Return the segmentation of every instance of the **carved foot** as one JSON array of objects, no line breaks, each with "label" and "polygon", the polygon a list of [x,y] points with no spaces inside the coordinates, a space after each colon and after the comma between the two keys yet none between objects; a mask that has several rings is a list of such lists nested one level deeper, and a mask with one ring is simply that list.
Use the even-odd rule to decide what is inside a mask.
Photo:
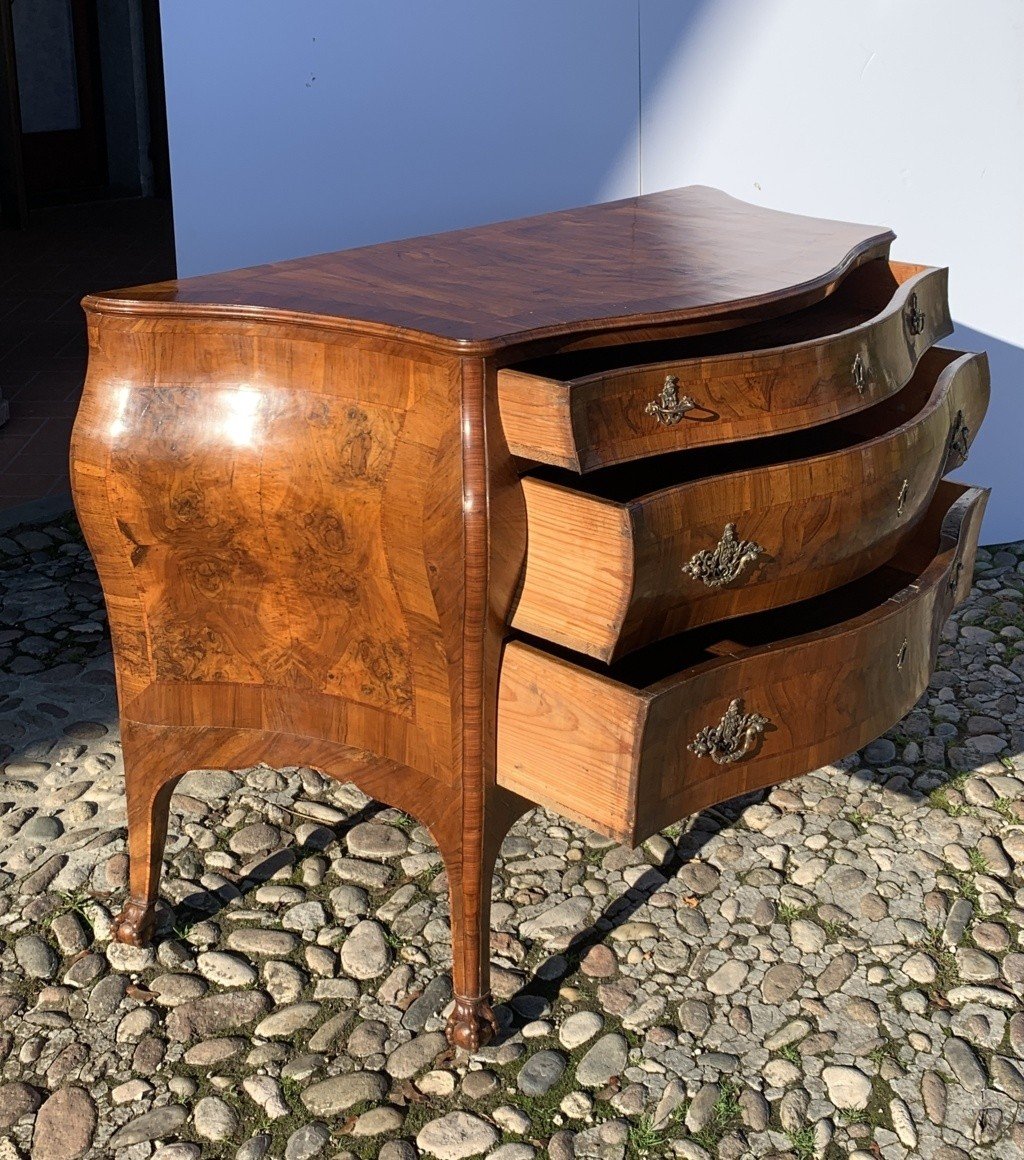
[{"label": "carved foot", "polygon": [[156,901],[148,902],[129,899],[114,924],[113,936],[116,941],[139,947],[147,945],[152,941],[155,932],[156,920]]},{"label": "carved foot", "polygon": [[454,1008],[446,1024],[446,1036],[452,1046],[463,1049],[472,1053],[493,1040],[498,1033],[499,1027],[490,1005],[490,995],[479,998],[469,998],[456,996]]}]

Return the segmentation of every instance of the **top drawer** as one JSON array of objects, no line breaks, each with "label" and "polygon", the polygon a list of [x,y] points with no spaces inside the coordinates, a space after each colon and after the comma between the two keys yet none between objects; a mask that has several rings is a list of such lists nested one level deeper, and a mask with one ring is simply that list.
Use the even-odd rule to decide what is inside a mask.
[{"label": "top drawer", "polygon": [[923,351],[952,330],[947,303],[947,270],[876,259],[854,270],[831,296],[804,311],[725,332],[691,338],[605,348],[555,356],[498,371],[498,392],[502,423],[511,452],[520,457],[583,472],[607,465],[685,448],[751,438],[816,425],[862,409],[901,389],[909,380]]}]

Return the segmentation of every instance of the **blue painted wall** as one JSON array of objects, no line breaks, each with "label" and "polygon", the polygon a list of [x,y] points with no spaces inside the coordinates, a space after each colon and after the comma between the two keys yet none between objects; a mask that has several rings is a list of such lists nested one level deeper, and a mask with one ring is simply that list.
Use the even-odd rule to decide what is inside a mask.
[{"label": "blue painted wall", "polygon": [[177,0],[161,5],[179,274],[183,276],[440,230],[634,194],[640,189],[635,132],[639,121],[637,0],[515,0],[511,2],[392,0]]}]

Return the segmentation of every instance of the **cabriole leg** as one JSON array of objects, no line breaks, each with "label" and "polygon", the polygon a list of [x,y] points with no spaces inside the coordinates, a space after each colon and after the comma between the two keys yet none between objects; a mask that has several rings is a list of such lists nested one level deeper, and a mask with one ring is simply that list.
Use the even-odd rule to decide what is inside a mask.
[{"label": "cabriole leg", "polygon": [[165,771],[153,768],[133,742],[130,728],[126,723],[123,740],[125,764],[130,872],[129,898],[114,924],[114,937],[117,941],[137,946],[148,944],[154,936],[160,875],[168,825],[169,807],[173,790],[181,775],[167,775]]},{"label": "cabriole leg", "polygon": [[437,836],[449,878],[453,956],[452,978],[455,1002],[446,1027],[447,1038],[453,1046],[472,1052],[487,1044],[497,1035],[499,1028],[493,1012],[490,990],[490,923],[491,889],[494,865],[502,841],[515,818],[526,809],[529,803],[513,804],[513,799],[496,795],[491,799],[486,824],[453,828]]}]

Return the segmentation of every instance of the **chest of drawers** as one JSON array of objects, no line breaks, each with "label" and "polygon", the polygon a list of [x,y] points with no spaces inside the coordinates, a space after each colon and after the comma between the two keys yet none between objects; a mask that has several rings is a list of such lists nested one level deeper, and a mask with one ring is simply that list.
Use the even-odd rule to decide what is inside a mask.
[{"label": "chest of drawers", "polygon": [[489,890],[496,853],[512,821],[538,803],[631,844],[703,807],[837,760],[893,725],[925,690],[944,618],[967,591],[986,492],[944,479],[963,463],[987,403],[986,358],[933,345],[950,332],[945,271],[889,261],[889,230],[778,214],[697,186],[594,207],[87,298],[90,368],[71,448],[75,502],[104,587],[115,650],[128,802],[131,885],[116,937],[136,943],[152,938],[170,795],[186,769],[309,764],[417,817],[436,839],[449,874],[455,1001],[448,1028],[452,1043],[472,1049],[494,1033],[488,994]]}]

